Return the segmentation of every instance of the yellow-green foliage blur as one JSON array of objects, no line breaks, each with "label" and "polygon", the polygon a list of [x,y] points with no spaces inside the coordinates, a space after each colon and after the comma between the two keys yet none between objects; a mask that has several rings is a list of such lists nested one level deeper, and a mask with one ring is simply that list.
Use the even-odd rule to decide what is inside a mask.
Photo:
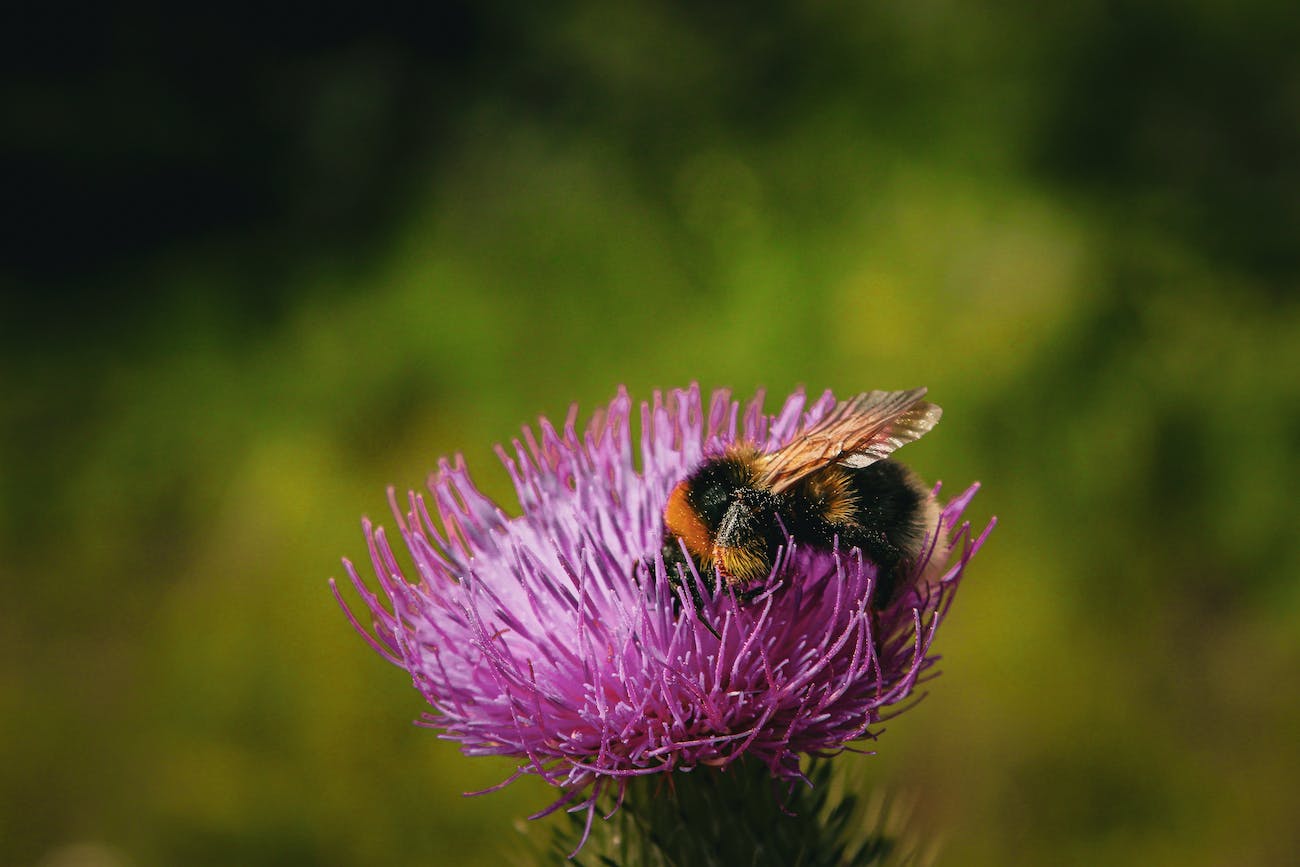
[{"label": "yellow-green foliage blur", "polygon": [[985,485],[969,514],[1002,522],[972,567],[938,642],[943,668],[924,702],[888,725],[860,777],[914,804],[911,823],[949,865],[1278,865],[1300,853],[1300,578],[1295,499],[1300,470],[1300,29],[1290,3],[1065,3],[1053,15],[1026,1],[983,10],[948,3],[719,5],[566,3],[446,6],[410,19],[117,20],[98,12],[105,43],[38,21],[8,64],[5,112],[14,137],[5,197],[21,204],[0,265],[0,574],[0,863],[49,867],[181,865],[496,865],[518,848],[523,818],[552,799],[540,783],[464,799],[509,774],[511,762],[469,758],[411,721],[425,708],[405,673],[382,662],[349,628],[326,586],[343,555],[365,562],[361,515],[388,522],[385,487],[418,488],[441,455],[463,452],[484,489],[515,508],[491,447],[539,416],[595,407],[625,383],[636,398],[694,381],[739,392],[928,387],[945,420],[904,456],[927,479]]}]

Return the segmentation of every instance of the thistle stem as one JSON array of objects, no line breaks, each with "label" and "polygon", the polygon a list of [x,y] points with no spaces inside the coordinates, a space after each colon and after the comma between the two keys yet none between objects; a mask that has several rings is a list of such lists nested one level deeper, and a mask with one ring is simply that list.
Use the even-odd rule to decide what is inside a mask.
[{"label": "thistle stem", "polygon": [[[881,799],[865,799],[832,775],[828,761],[814,761],[808,771],[809,782],[791,786],[773,779],[767,767],[753,761],[738,761],[725,768],[699,767],[692,771],[635,778],[629,782],[621,807],[606,822],[597,817],[586,843],[572,860],[583,867],[791,867],[842,867],[846,865],[898,865],[918,863],[914,850],[900,843],[890,805]],[[569,856],[585,831],[586,811],[570,815],[563,827],[556,830],[549,855]],[[604,814],[614,807],[614,795],[595,807]]]}]

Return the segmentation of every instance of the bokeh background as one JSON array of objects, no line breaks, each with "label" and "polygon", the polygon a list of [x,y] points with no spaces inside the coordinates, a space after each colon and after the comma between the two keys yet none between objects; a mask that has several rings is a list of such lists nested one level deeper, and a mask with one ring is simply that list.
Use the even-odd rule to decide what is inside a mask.
[{"label": "bokeh background", "polygon": [[596,406],[625,382],[636,396],[694,380],[739,391],[929,386],[946,419],[906,456],[929,479],[985,483],[971,515],[1001,517],[940,636],[944,672],[922,704],[891,724],[862,779],[911,801],[913,828],[942,845],[940,864],[1279,865],[1300,853],[1300,597],[1295,504],[1300,456],[1300,20],[1290,2],[999,3],[598,3],[428,5],[421,14],[167,5],[5,13],[3,75],[5,232],[0,233],[0,541],[0,864],[53,866],[499,864],[516,843],[518,819],[550,801],[536,784],[468,800],[459,794],[501,780],[509,763],[469,759],[410,721],[423,709],[405,674],[381,662],[349,629],[326,587],[342,555],[365,559],[359,516],[386,517],[385,486],[418,487],[439,456],[461,450],[489,493],[510,497],[490,448],[539,416]]}]

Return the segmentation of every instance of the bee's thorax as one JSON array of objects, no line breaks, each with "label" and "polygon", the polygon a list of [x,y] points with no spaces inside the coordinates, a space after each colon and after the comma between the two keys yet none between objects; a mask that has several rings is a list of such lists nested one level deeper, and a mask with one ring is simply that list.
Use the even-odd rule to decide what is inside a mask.
[{"label": "bee's thorax", "polygon": [[677,485],[670,494],[665,510],[664,520],[666,529],[674,536],[681,538],[693,555],[698,558],[709,559],[713,545],[713,534],[690,502],[688,482],[682,482]]}]

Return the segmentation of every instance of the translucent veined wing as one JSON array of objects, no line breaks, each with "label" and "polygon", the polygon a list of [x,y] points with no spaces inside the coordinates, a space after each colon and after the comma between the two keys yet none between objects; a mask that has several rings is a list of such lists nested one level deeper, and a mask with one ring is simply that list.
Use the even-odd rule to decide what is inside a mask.
[{"label": "translucent veined wing", "polygon": [[921,437],[937,423],[942,413],[940,406],[922,400],[927,391],[924,387],[905,391],[870,391],[840,403],[822,419],[781,449],[761,457],[760,484],[778,494],[809,474],[831,463],[857,468],[866,467],[886,457],[903,445]]}]

